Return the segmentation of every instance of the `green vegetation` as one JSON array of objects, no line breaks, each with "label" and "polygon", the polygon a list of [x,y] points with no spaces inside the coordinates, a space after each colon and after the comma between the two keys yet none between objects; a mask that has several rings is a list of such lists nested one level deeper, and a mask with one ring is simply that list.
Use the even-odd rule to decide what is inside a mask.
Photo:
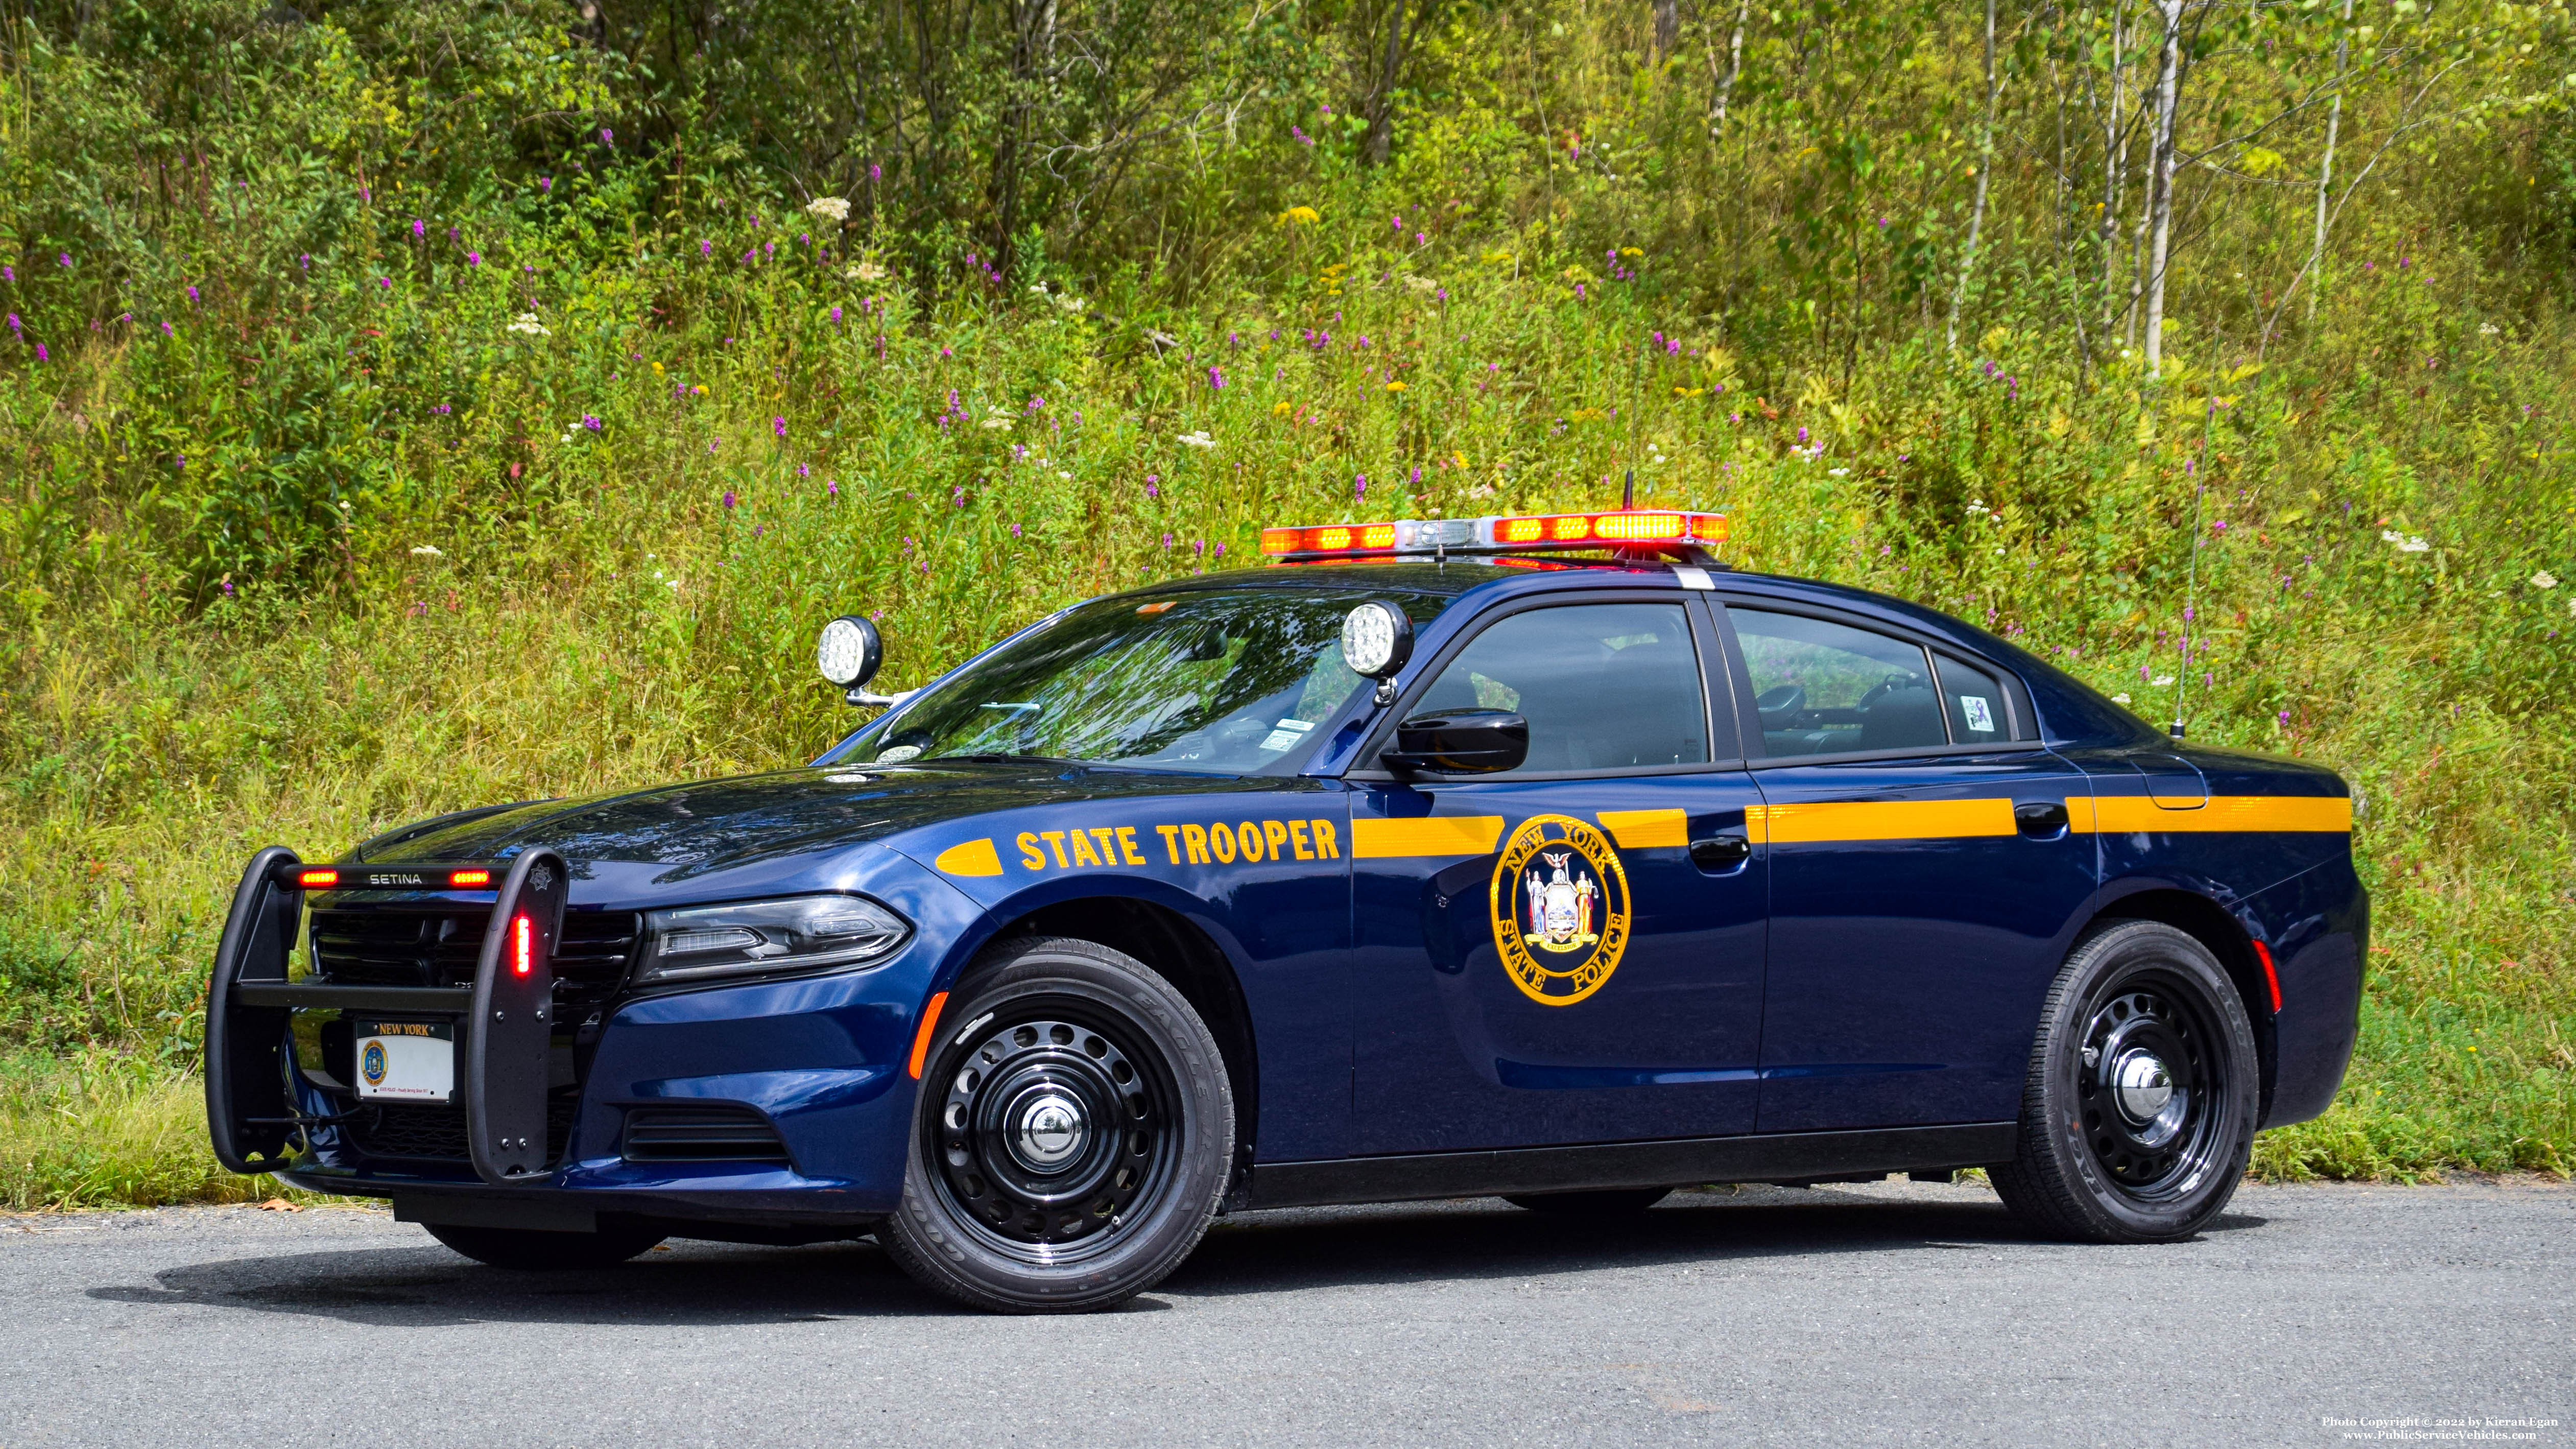
[{"label": "green vegetation", "polygon": [[2576,740],[2576,315],[2576,65],[2563,6],[2006,4],[1994,17],[1899,0],[1593,10],[1551,1],[1223,6],[1211,0],[944,0],[917,6],[343,5],[179,1],[22,10],[0,37],[0,841],[0,1202],[22,1207],[236,1195],[194,1136],[201,979],[239,863],[270,841],[322,853],[435,810],[801,761],[852,721],[809,668],[812,629],[838,609],[880,611],[901,685],[1064,600],[1176,572],[1247,564],[1261,523],[1601,504],[1633,466],[1641,499],[1729,511],[1737,562],[1912,596],[1984,623],[2197,737],[2330,761],[2369,798],[2357,836],[2378,914],[2361,1056],[2332,1115],[2261,1139],[2258,1169],[2283,1178],[2576,1167]]}]

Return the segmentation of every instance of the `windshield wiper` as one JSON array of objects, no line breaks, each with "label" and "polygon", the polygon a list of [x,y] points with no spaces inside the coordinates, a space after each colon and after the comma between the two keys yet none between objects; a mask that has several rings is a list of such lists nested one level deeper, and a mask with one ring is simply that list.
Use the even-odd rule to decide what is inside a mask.
[{"label": "windshield wiper", "polygon": [[1077,766],[1086,762],[1065,758],[1031,754],[976,752],[925,757],[921,763],[953,762],[1011,764],[1039,764]]}]

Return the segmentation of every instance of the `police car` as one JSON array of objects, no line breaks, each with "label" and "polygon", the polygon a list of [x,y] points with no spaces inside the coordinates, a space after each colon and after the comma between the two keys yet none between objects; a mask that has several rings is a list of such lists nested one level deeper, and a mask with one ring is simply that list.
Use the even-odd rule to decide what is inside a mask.
[{"label": "police car", "polygon": [[1724,568],[1722,515],[1638,510],[1267,529],[1272,567],[1193,577],[1068,607],[901,697],[867,693],[883,649],[864,618],[831,620],[817,650],[823,676],[877,714],[805,768],[593,798],[499,805],[416,823],[319,865],[272,846],[245,869],[212,973],[206,1075],[214,1149],[226,1165],[319,1191],[376,1196],[462,1254],[509,1268],[611,1264],[670,1236],[792,1244],[870,1235],[929,1288],[997,1311],[1092,1309],[1123,1301],[1175,1269],[1220,1211],[1497,1194],[1540,1212],[1635,1212],[1680,1184],[1852,1180],[1980,1167],[2033,1229],[2074,1240],[2143,1243],[2191,1235],[2227,1203],[2258,1130],[2323,1112],[2353,1049],[2368,925],[2345,783],[2317,765],[2172,739],[2043,661],[1950,616],[1861,590]]}]

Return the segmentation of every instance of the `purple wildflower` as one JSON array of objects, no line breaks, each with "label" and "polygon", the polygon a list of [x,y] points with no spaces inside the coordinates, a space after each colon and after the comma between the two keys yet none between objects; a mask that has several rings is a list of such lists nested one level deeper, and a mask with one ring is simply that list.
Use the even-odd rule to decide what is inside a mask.
[{"label": "purple wildflower", "polygon": [[37,362],[41,364],[49,361],[49,354],[45,344],[37,343],[34,349]]},{"label": "purple wildflower", "polygon": [[199,288],[191,284],[184,289],[192,305],[197,305],[200,300]]},{"label": "purple wildflower", "polygon": [[838,492],[837,480],[827,480],[827,496],[836,499]]},{"label": "purple wildflower", "polygon": [[20,316],[14,312],[9,312],[7,316],[7,325],[13,334],[22,334],[23,330]]},{"label": "purple wildflower", "polygon": [[614,133],[612,129],[603,128],[599,134],[603,145],[614,145]]},{"label": "purple wildflower", "polygon": [[787,435],[787,423],[783,416],[773,416],[773,428],[776,436],[783,438]]},{"label": "purple wildflower", "polygon": [[1226,384],[1221,372],[1218,367],[1211,365],[1208,369],[1209,380],[1212,390],[1222,390]]},{"label": "purple wildflower", "polygon": [[415,218],[412,224],[412,230],[416,239],[425,238],[426,226],[424,219]]},{"label": "purple wildflower", "polygon": [[830,320],[836,327],[842,324],[842,308],[835,304],[830,310]]},{"label": "purple wildflower", "polygon": [[469,250],[467,254],[467,260],[470,266],[480,266],[482,259],[478,251]]},{"label": "purple wildflower", "polygon": [[381,289],[390,289],[392,284],[389,277],[380,276],[377,280]]},{"label": "purple wildflower", "polygon": [[63,268],[68,269],[73,266],[73,259],[67,251],[58,255],[58,263]]},{"label": "purple wildflower", "polygon": [[736,507],[737,503],[736,494],[731,490],[726,490],[722,496],[722,504],[724,508],[730,510]]},{"label": "purple wildflower", "polygon": [[1354,496],[1356,500],[1364,497],[1368,483],[1364,474],[1356,474],[1354,485]]}]

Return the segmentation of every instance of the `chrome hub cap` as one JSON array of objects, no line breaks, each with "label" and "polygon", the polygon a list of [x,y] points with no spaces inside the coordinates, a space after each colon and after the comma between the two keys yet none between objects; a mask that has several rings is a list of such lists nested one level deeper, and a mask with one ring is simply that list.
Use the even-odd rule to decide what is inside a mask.
[{"label": "chrome hub cap", "polygon": [[1089,1133],[1080,1104],[1052,1090],[1041,1090],[1019,1108],[1010,1147],[1016,1158],[1032,1172],[1049,1175],[1064,1170],[1081,1149]]},{"label": "chrome hub cap", "polygon": [[2122,1055],[2111,1073],[2115,1099],[2123,1115],[2134,1125],[2151,1123],[2163,1112],[2174,1096],[2171,1079],[2163,1063],[2151,1053],[2143,1050],[2134,1050]]}]

